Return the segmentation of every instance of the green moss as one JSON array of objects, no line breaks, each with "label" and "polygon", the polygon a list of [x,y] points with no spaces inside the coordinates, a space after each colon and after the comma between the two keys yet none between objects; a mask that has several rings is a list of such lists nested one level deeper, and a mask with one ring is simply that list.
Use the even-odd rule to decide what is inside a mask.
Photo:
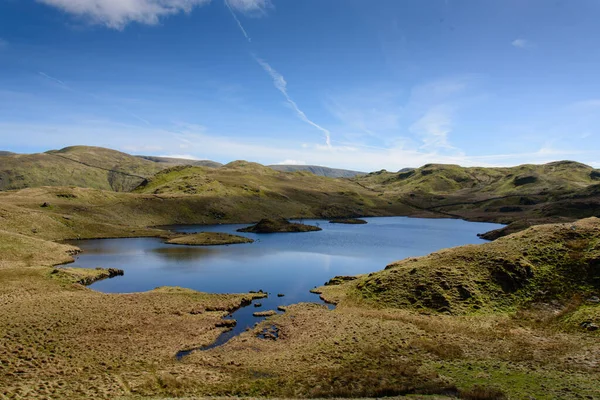
[{"label": "green moss", "polygon": [[408,259],[390,265],[383,271],[360,277],[356,280],[343,283],[339,282],[339,288],[328,286],[320,289],[327,299],[337,302],[341,301],[365,303],[375,307],[392,307],[460,314],[514,311],[519,308],[535,302],[557,301],[565,303],[575,295],[589,293],[600,290],[600,245],[600,219],[592,218],[573,224],[551,225],[534,227],[517,234],[478,246],[471,245],[437,252],[426,257]]},{"label": "green moss", "polygon": [[534,370],[530,368],[510,363],[491,361],[453,361],[455,362],[434,363],[433,365],[439,374],[451,378],[459,389],[467,390],[477,386],[484,387],[493,387],[497,388],[511,399],[524,399],[533,398],[541,400],[595,398],[599,395],[597,381],[599,377],[593,374],[581,374],[575,371],[563,371],[541,368]]}]

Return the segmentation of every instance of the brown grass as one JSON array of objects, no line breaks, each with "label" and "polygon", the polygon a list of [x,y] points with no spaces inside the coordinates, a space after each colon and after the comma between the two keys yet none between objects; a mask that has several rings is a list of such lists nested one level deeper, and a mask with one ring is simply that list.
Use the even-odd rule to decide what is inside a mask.
[{"label": "brown grass", "polygon": [[[254,295],[210,295],[179,288],[164,288],[146,293],[123,295],[106,295],[87,289],[76,282],[106,272],[101,270],[55,269],[50,267],[26,266],[10,258],[14,253],[0,253],[3,263],[0,269],[0,365],[0,398],[112,398],[130,393],[131,382],[158,367],[177,369],[174,356],[179,350],[209,344],[224,330],[217,327],[222,317]],[[43,246],[43,241],[33,240],[34,247],[26,240],[25,247],[16,247],[17,253],[34,262],[46,257],[46,264],[66,261],[73,247],[57,245]],[[208,373],[206,368],[198,368],[196,374]]]},{"label": "brown grass", "polygon": [[202,232],[196,234],[186,235],[177,237],[167,240],[167,243],[172,244],[192,246],[202,246],[223,245],[253,243],[254,240],[241,236],[215,232]]}]

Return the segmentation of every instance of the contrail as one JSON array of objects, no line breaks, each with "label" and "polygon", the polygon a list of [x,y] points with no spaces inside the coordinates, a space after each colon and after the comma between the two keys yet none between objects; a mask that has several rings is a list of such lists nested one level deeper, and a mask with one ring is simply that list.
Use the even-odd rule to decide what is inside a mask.
[{"label": "contrail", "polygon": [[70,90],[70,88],[62,81],[58,79],[48,75],[46,73],[42,72],[38,72],[38,74],[52,81],[53,81]]},{"label": "contrail", "polygon": [[[38,72],[39,75],[60,85],[65,89],[71,92],[85,95],[93,98],[99,101],[103,101],[105,100],[94,94],[85,92],[78,90],[72,88],[63,81],[49,75],[43,72]],[[144,123],[149,126],[153,125],[147,120],[127,110],[120,106],[114,104],[110,104],[110,106]]]},{"label": "contrail", "polygon": [[232,16],[237,23],[241,31],[245,37],[248,41],[251,44],[252,40],[243,26],[235,13],[229,4],[228,0],[224,0],[225,4],[229,10]]},{"label": "contrail", "polygon": [[300,119],[324,133],[327,146],[331,148],[331,135],[330,131],[322,127],[308,118],[306,115],[298,106],[289,95],[287,91],[287,83],[282,75],[275,70],[265,61],[255,56],[254,57],[261,67],[272,77],[275,86],[284,96],[287,102],[292,108]]},{"label": "contrail", "polygon": [[[322,127],[311,120],[305,114],[298,106],[289,95],[287,91],[287,83],[282,75],[272,68],[267,62],[253,54],[253,57],[264,70],[270,75],[274,82],[275,87],[283,94],[287,102],[292,108],[300,119],[305,122],[324,133],[326,140],[327,147],[331,147],[331,135],[330,131]],[[241,31],[249,43],[253,43],[251,39],[241,22],[230,5],[228,0],[224,0],[224,2]]]}]

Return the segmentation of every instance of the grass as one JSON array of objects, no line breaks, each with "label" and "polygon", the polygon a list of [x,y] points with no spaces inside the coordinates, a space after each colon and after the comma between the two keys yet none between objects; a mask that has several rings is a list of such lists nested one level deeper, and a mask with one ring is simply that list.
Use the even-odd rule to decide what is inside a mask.
[{"label": "grass", "polygon": [[[250,222],[273,217],[296,218],[338,218],[397,215],[441,218],[448,217],[505,223],[522,222],[489,237],[502,236],[534,224],[567,221],[593,216],[600,216],[599,172],[588,166],[568,161],[539,165],[526,165],[510,168],[464,168],[454,165],[429,165],[413,170],[394,173],[382,171],[349,179],[335,179],[306,172],[281,172],[252,162],[238,161],[222,166],[204,162],[200,165],[173,165],[190,162],[147,157],[141,158],[111,150],[93,147],[76,146],[40,154],[3,156],[0,160],[0,190],[52,186],[64,188],[66,197],[72,195],[75,187],[124,192],[135,190],[135,194],[115,199],[121,215],[88,215],[96,222],[114,223],[124,216],[129,220],[121,225],[152,225],[182,223]],[[105,202],[100,200],[92,202],[96,208]],[[148,216],[141,215],[140,210],[148,211]],[[78,198],[71,198],[74,208]],[[55,205],[50,201],[49,212]]]},{"label": "grass", "polygon": [[254,240],[241,236],[214,232],[202,232],[196,234],[186,235],[177,237],[167,240],[167,243],[172,244],[194,246],[228,245],[233,244],[253,243]]},{"label": "grass", "polygon": [[44,153],[3,156],[0,160],[0,190],[6,190],[45,186],[74,186],[119,191],[128,191],[132,190],[148,178],[165,168],[163,165],[113,150],[94,147],[75,146],[56,151],[51,151]]},{"label": "grass", "polygon": [[[194,353],[178,363],[174,356],[178,351],[209,344],[224,330],[221,318],[250,299],[264,294],[212,295],[181,288],[161,288],[145,293],[110,295],[98,293],[79,284],[110,275],[110,271],[53,267],[70,261],[78,249],[58,241],[76,238],[159,236],[172,239],[172,235],[153,226],[180,223],[252,222],[268,217],[335,218],[368,215],[406,215],[441,216],[440,211],[476,219],[513,221],[526,215],[539,222],[550,215],[556,221],[596,212],[597,185],[589,185],[593,170],[580,164],[562,163],[506,169],[463,169],[458,167],[432,165],[400,174],[381,173],[353,180],[329,179],[302,172],[285,174],[250,162],[235,162],[217,169],[181,167],[162,171],[134,193],[71,187],[48,187],[0,192],[0,398],[144,398],[218,396],[323,397],[413,396],[417,398],[513,399],[530,398],[598,398],[600,332],[581,328],[581,322],[600,323],[600,306],[587,299],[599,294],[600,224],[596,218],[568,224],[537,226],[485,245],[444,250],[426,257],[404,260],[368,276],[338,278],[319,290],[324,298],[338,304],[334,312],[315,304],[293,305],[218,349]],[[262,340],[257,336],[266,329],[278,331],[273,340]],[[70,149],[59,155],[71,156],[81,149]]]},{"label": "grass", "polygon": [[598,171],[589,166],[569,161],[563,161],[540,165],[525,165],[509,168],[465,168],[455,165],[440,165],[432,164],[406,172],[393,173],[382,171],[352,179],[360,185],[380,193],[381,197],[419,209],[424,217],[434,215],[480,221],[491,221],[509,224],[514,223],[509,229],[496,232],[488,237],[492,239],[522,230],[534,224],[568,221],[600,215],[600,193],[597,189],[598,183]]},{"label": "grass", "polygon": [[600,256],[600,219],[592,218],[571,224],[545,225],[534,227],[526,231],[479,246],[467,246],[441,251],[425,257],[409,259],[390,265],[383,271],[351,281],[339,281],[340,285],[330,285],[320,289],[326,299],[338,303],[366,304],[378,307],[384,306],[456,314],[483,313],[514,310],[531,303],[555,300],[566,302],[574,295],[600,291],[600,276],[596,265]]},{"label": "grass", "polygon": [[298,223],[292,223],[283,218],[278,219],[263,219],[255,225],[246,228],[238,229],[239,232],[247,232],[264,234],[267,233],[287,233],[321,231],[322,228],[315,226]]},{"label": "grass", "polygon": [[[509,314],[481,315],[466,317],[425,315],[406,310],[340,306],[333,312],[319,306],[304,304],[288,307],[285,314],[272,317],[252,331],[234,339],[224,347],[207,353],[193,355],[185,362],[192,365],[217,363],[229,366],[226,370],[232,380],[217,383],[207,388],[198,388],[198,382],[188,382],[185,391],[205,394],[277,397],[359,397],[436,394],[468,399],[488,399],[555,398],[574,399],[587,396],[597,397],[597,356],[600,350],[598,344],[588,334],[580,332],[556,332],[556,322],[551,326],[523,322]],[[279,331],[278,340],[261,340],[255,336],[273,325]]]},{"label": "grass", "polygon": [[[595,276],[570,267],[596,261],[598,220],[584,220],[574,225],[539,226],[483,246],[469,246],[395,264],[380,273],[355,279],[341,278],[321,290],[324,296],[339,303],[335,311],[313,304],[295,304],[221,347],[207,352],[195,352],[178,363],[173,356],[180,350],[209,344],[222,330],[222,317],[254,295],[210,295],[179,288],[160,288],[150,292],[125,295],[106,295],[89,290],[76,282],[106,273],[100,270],[56,269],[50,266],[69,258],[74,248],[16,234],[12,252],[0,253],[4,263],[0,271],[0,366],[0,395],[10,398],[159,398],[193,396],[325,397],[413,396],[417,398],[511,399],[597,397],[599,343],[596,339],[600,333],[579,328],[582,319],[598,321],[600,305],[587,302],[587,297],[572,301],[566,288],[580,288],[586,296]],[[478,311],[449,295],[451,315],[404,304],[401,298],[409,292],[415,275],[437,282],[431,290],[443,289],[436,272],[441,270],[447,283],[460,282],[478,296],[477,283],[487,278],[494,291],[481,292],[480,302],[487,301]],[[542,282],[568,282],[538,298],[503,291],[500,283],[491,281],[495,266],[524,253],[544,267],[535,288],[541,288]],[[392,286],[386,277],[380,284],[384,290],[363,297],[358,285],[411,265],[412,268]],[[265,329],[277,331],[277,336],[267,341],[258,337]],[[21,263],[19,259],[31,256],[32,263]],[[433,298],[422,290],[422,299]],[[417,265],[419,273],[409,274]]]},{"label": "grass", "polygon": [[[181,349],[197,347],[211,343],[223,331],[221,318],[253,298],[261,298],[263,294],[212,295],[179,288],[160,288],[150,292],[121,295],[105,295],[86,288],[80,283],[88,283],[113,275],[116,271],[97,269],[54,268],[53,266],[71,261],[78,248],[0,230],[0,371],[0,398],[111,398],[131,394],[130,383],[155,372],[158,366],[176,369],[178,365],[174,356]],[[197,373],[211,374],[211,368],[196,368]]]}]

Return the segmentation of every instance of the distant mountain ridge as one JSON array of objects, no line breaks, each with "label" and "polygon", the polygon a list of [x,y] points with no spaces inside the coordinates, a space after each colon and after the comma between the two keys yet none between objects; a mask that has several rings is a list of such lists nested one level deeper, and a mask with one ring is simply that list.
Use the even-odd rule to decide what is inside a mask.
[{"label": "distant mountain ridge", "polygon": [[168,157],[149,156],[137,155],[136,157],[150,161],[160,164],[165,164],[165,167],[175,166],[179,165],[183,165],[200,166],[212,168],[220,168],[223,164],[214,161],[208,160],[197,160]]},{"label": "distant mountain ridge", "polygon": [[11,152],[7,151],[0,151],[0,156],[4,156],[15,155],[16,153]]},{"label": "distant mountain ridge", "polygon": [[342,169],[338,169],[320,166],[306,165],[269,165],[269,167],[275,170],[285,172],[295,172],[300,171],[309,172],[319,176],[334,178],[352,178],[358,176],[367,175],[367,173],[363,172]]}]

